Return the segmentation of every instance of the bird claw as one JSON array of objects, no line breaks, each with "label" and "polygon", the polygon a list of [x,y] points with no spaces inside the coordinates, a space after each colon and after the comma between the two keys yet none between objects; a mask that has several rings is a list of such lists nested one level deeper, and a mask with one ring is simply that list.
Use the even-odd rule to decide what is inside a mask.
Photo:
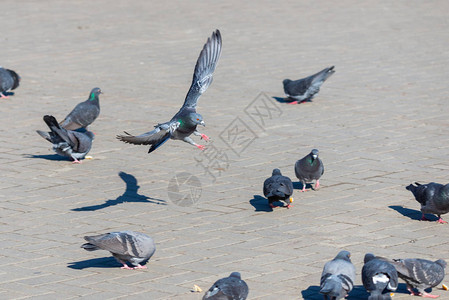
[{"label": "bird claw", "polygon": [[427,298],[438,298],[439,296],[440,295],[435,295],[427,293],[423,292],[425,293],[419,294],[422,296],[420,297]]},{"label": "bird claw", "polygon": [[0,98],[7,99],[9,99],[9,96],[5,96],[4,94],[0,93]]},{"label": "bird claw", "polygon": [[207,143],[210,139],[207,135],[203,134],[201,134],[201,139],[204,139]]},{"label": "bird claw", "polygon": [[298,101],[293,101],[291,102],[287,103],[290,105],[298,104]]},{"label": "bird claw", "polygon": [[120,268],[122,269],[133,270],[134,268],[129,267],[129,266],[125,264]]},{"label": "bird claw", "polygon": [[294,207],[290,204],[289,204],[285,207],[288,209],[292,207]]},{"label": "bird claw", "polygon": [[198,147],[199,149],[204,151],[206,147],[203,145],[196,145],[197,149]]},{"label": "bird claw", "polygon": [[442,220],[444,219],[440,218],[439,219],[437,222],[441,224],[446,224],[449,222]]},{"label": "bird claw", "polygon": [[139,264],[137,264],[139,265],[133,268],[134,269],[147,269],[147,266],[143,265],[145,266],[143,266]]},{"label": "bird claw", "polygon": [[71,163],[74,164],[82,164],[82,161],[76,159]]}]

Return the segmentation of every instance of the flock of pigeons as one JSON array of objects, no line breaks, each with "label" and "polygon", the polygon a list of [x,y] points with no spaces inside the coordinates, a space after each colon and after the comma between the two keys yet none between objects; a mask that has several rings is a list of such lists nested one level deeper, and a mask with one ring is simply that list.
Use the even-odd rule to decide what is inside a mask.
[{"label": "flock of pigeons", "polygon": [[[136,136],[126,133],[116,137],[122,142],[140,145],[150,145],[149,154],[170,139],[182,140],[204,151],[205,146],[195,143],[190,136],[193,134],[208,142],[209,137],[197,130],[198,125],[205,126],[203,118],[196,110],[197,101],[212,83],[214,71],[221,53],[222,41],[220,31],[216,30],[205,44],[196,63],[192,82],[183,105],[170,121],[155,125],[153,130]],[[362,272],[363,285],[371,294],[369,299],[391,299],[389,291],[394,291],[398,286],[398,277],[404,279],[411,294],[434,298],[439,296],[426,293],[425,289],[437,286],[444,278],[445,260],[430,261],[422,259],[388,259],[368,253],[365,257]],[[91,148],[95,133],[86,129],[100,114],[99,96],[102,92],[100,88],[93,88],[86,101],[80,103],[59,123],[52,115],[46,115],[42,118],[49,128],[49,132],[37,130],[37,133],[53,145],[53,149],[57,154],[71,158],[74,163],[81,163]],[[145,234],[131,231],[121,231],[92,236],[85,236],[86,243],[80,246],[89,251],[101,249],[109,251],[123,265],[121,269],[146,269],[145,264],[155,252],[156,248],[153,239]],[[325,299],[342,299],[352,290],[356,272],[348,251],[341,251],[334,259],[326,263],[322,272],[320,292]],[[433,183],[407,186],[421,205],[422,219],[426,220],[425,213],[438,214],[438,223],[448,223],[441,219],[441,214],[449,213],[449,185]],[[290,105],[311,100],[319,91],[321,86],[335,71],[333,66],[308,77],[294,81],[287,79],[283,81],[284,90]],[[293,184],[290,178],[282,175],[280,169],[274,169],[271,176],[264,181],[263,192],[271,208],[276,208],[275,202],[284,201],[287,208],[291,208],[293,189]],[[230,276],[216,281],[202,299],[246,299],[248,292],[248,286],[241,278],[240,272],[232,272]],[[319,188],[319,180],[325,171],[317,149],[313,149],[309,154],[296,162],[294,168],[296,176],[301,183],[303,193],[308,183],[316,179],[315,190]],[[0,67],[0,98],[7,98],[8,92],[18,87],[20,82],[20,76],[14,71]]]}]

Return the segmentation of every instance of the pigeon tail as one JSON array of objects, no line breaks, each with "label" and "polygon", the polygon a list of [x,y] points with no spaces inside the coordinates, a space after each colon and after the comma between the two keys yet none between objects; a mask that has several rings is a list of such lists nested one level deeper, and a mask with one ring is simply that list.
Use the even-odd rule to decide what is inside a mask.
[{"label": "pigeon tail", "polygon": [[380,294],[380,292],[376,293],[373,292],[368,298],[368,300],[390,300],[392,299],[389,293],[385,294]]},{"label": "pigeon tail", "polygon": [[84,244],[80,247],[88,251],[92,251],[99,250],[100,248],[90,243],[86,243]]},{"label": "pigeon tail", "polygon": [[314,75],[314,77],[312,81],[312,84],[314,84],[318,82],[323,82],[327,80],[331,75],[335,73],[334,66],[332,66],[330,67],[325,69]]},{"label": "pigeon tail", "polygon": [[326,279],[321,288],[320,291],[321,294],[326,295],[332,298],[338,298],[341,296],[342,292],[342,282],[340,278],[336,276],[332,275]]}]

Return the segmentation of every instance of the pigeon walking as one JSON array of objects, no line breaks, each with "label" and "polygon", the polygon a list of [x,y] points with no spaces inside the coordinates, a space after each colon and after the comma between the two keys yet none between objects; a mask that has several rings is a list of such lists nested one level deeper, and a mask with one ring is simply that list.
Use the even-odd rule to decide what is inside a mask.
[{"label": "pigeon walking", "polygon": [[60,124],[64,128],[68,130],[76,130],[80,128],[85,128],[94,122],[100,113],[99,96],[102,92],[100,88],[97,87],[92,89],[87,100],[76,105],[74,109],[70,112]]},{"label": "pigeon walking", "polygon": [[416,200],[421,204],[422,220],[428,220],[425,216],[426,213],[437,214],[438,218],[438,223],[447,223],[446,221],[442,220],[441,215],[449,212],[449,184],[445,185],[440,184],[432,182],[427,184],[420,184],[415,182],[416,186],[411,184],[405,188],[412,192]]},{"label": "pigeon walking", "polygon": [[210,138],[196,129],[198,125],[206,126],[202,116],[196,112],[196,107],[198,99],[207,89],[212,82],[214,71],[221,53],[222,41],[220,31],[217,29],[207,41],[200,54],[196,64],[191,85],[182,107],[173,117],[170,121],[156,125],[154,130],[137,136],[125,132],[126,135],[118,135],[116,138],[124,142],[139,145],[151,145],[148,152],[150,153],[159,147],[169,139],[181,140],[195,146],[203,151],[206,147],[195,143],[190,136],[192,134],[199,136],[207,142]]},{"label": "pigeon walking", "polygon": [[321,86],[334,72],[335,74],[334,65],[315,74],[305,78],[293,81],[289,79],[283,80],[283,85],[286,96],[291,98],[296,100],[288,104],[297,104],[300,102],[311,101],[315,95],[319,92]]},{"label": "pigeon walking", "polygon": [[0,98],[7,98],[9,97],[5,95],[5,93],[15,89],[18,87],[21,79],[19,75],[14,71],[9,69],[5,69],[1,67],[0,68]]},{"label": "pigeon walking", "polygon": [[58,155],[69,157],[73,159],[73,163],[81,163],[80,159],[83,159],[91,149],[94,136],[92,132],[88,131],[82,132],[67,130],[61,127],[53,116],[49,115],[45,115],[43,119],[51,131],[47,132],[37,130],[37,133],[45,139],[53,144],[53,149]]},{"label": "pigeon walking", "polygon": [[[413,295],[429,298],[436,298],[440,296],[434,295],[425,292],[425,289],[432,288],[441,283],[445,276],[445,271],[446,263],[444,260],[440,259],[434,262],[429,260],[421,259],[394,259],[392,260],[387,260],[396,268],[399,277],[405,281],[407,285],[407,290]],[[418,289],[418,293],[414,292],[414,288]]]},{"label": "pigeon walking", "polygon": [[[101,249],[109,251],[122,265],[123,263],[122,269],[143,269],[147,268],[144,264],[152,257],[156,249],[153,239],[147,235],[142,233],[130,231],[122,231],[118,232],[114,232],[93,236],[85,236],[84,238],[88,243],[83,244],[81,247],[88,251],[92,251]],[[127,263],[127,262],[133,266],[131,268]]]},{"label": "pigeon walking", "polygon": [[364,265],[362,269],[362,281],[365,288],[370,294],[368,300],[391,300],[391,297],[388,291],[395,291],[398,286],[398,274],[394,266],[386,261],[376,258],[373,254],[369,253],[365,255],[364,261]]},{"label": "pigeon walking", "polygon": [[305,191],[306,183],[311,181],[316,180],[315,190],[319,188],[319,178],[323,175],[324,171],[324,166],[321,160],[318,156],[320,152],[316,149],[313,149],[308,155],[299,160],[295,164],[295,173],[297,178],[299,179],[303,186],[302,191],[303,192]]},{"label": "pigeon walking", "polygon": [[272,176],[268,178],[264,181],[263,190],[265,197],[267,197],[270,207],[273,208],[276,206],[272,203],[279,201],[285,201],[288,209],[292,206],[293,198],[291,197],[293,193],[293,184],[289,177],[282,176],[280,169],[274,169],[272,172]]},{"label": "pigeon walking", "polygon": [[320,293],[323,294],[325,299],[337,300],[345,297],[353,288],[355,277],[355,268],[350,259],[350,253],[347,251],[340,251],[336,257],[332,260],[328,262],[324,266],[323,271],[321,276],[320,287]]},{"label": "pigeon walking", "polygon": [[223,278],[215,282],[202,298],[204,300],[244,300],[247,298],[249,291],[248,286],[245,281],[242,280],[239,272],[232,272],[229,277]]}]

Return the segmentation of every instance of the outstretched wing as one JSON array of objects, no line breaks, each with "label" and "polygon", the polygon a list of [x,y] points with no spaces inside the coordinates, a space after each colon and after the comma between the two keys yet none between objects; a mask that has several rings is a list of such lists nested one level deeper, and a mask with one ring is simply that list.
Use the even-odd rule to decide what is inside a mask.
[{"label": "outstretched wing", "polygon": [[123,132],[127,135],[117,135],[117,139],[126,143],[138,145],[151,145],[148,154],[155,150],[168,140],[171,136],[174,131],[179,127],[179,122],[172,122],[170,123],[165,123],[157,125],[154,130],[137,136],[134,136],[126,132]]},{"label": "outstretched wing", "polygon": [[221,35],[219,30],[217,29],[207,41],[202,50],[197,61],[194,72],[193,77],[192,83],[189,90],[187,94],[184,102],[183,107],[190,107],[195,108],[197,104],[197,101],[201,94],[205,92],[213,80],[213,73],[216,67],[219,58],[221,53],[222,43]]}]

